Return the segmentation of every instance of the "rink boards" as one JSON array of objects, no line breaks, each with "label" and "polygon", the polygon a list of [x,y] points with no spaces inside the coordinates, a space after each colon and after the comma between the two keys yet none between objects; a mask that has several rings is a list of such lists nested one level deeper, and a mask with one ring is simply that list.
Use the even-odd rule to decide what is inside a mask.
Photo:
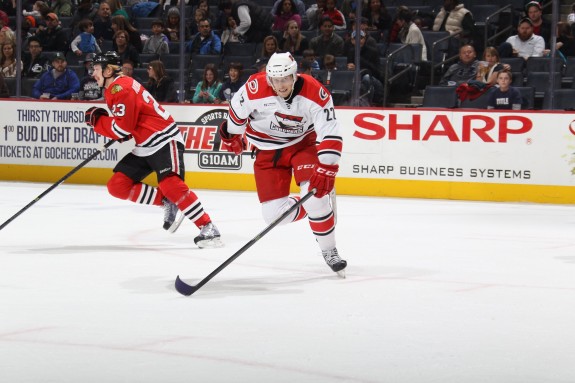
[{"label": "rink boards", "polygon": [[[324,118],[335,118],[341,123],[344,149],[336,186],[339,194],[496,201],[522,201],[567,204],[575,204],[575,112],[508,111],[501,113],[482,110],[338,108],[324,114]],[[2,127],[0,133],[0,180],[56,182],[106,142],[83,123],[83,112],[93,104],[83,102],[25,101],[6,100],[1,102]],[[216,127],[228,114],[226,106],[208,105],[204,106],[171,104],[163,106],[175,117],[186,142],[186,181],[191,188],[235,190],[254,190],[251,150],[238,157],[221,149]],[[130,151],[133,145],[131,142],[113,145],[70,178],[67,183],[105,184],[118,160]],[[299,129],[298,122],[284,117],[271,122],[280,129]]]}]

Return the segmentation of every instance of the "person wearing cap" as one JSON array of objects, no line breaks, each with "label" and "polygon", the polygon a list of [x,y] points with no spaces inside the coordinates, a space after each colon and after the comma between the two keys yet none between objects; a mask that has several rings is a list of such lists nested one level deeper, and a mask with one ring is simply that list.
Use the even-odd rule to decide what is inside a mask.
[{"label": "person wearing cap", "polygon": [[529,1],[525,6],[525,12],[527,17],[531,20],[533,28],[533,34],[540,36],[544,39],[547,50],[550,46],[550,42],[552,27],[550,22],[542,18],[542,8],[540,3],[536,1]]},{"label": "person wearing cap", "polygon": [[533,33],[533,26],[531,20],[528,18],[523,18],[519,23],[517,29],[517,34],[509,37],[507,40],[498,47],[499,53],[501,58],[512,57],[521,57],[526,60],[530,57],[542,57],[545,49],[545,42],[543,38]]},{"label": "person wearing cap", "polygon": [[78,77],[74,71],[67,68],[67,63],[65,55],[63,52],[57,52],[52,59],[52,68],[40,77],[33,86],[32,91],[32,97],[39,99],[66,100],[70,100],[72,93],[78,93],[80,88],[80,82]]},{"label": "person wearing cap", "polygon": [[82,100],[94,101],[103,99],[103,94],[102,89],[99,85],[97,81],[93,76],[93,60],[95,56],[95,53],[88,53],[84,59],[84,66],[85,70],[84,75],[80,82],[79,99]]},{"label": "person wearing cap", "polygon": [[43,53],[41,44],[39,40],[36,36],[31,36],[27,41],[28,47],[28,51],[22,53],[23,65],[23,69],[22,73],[23,77],[32,78],[39,78],[42,74],[48,70],[49,64],[49,59]]},{"label": "person wearing cap", "polygon": [[37,31],[36,35],[40,41],[42,46],[45,51],[59,51],[66,52],[69,48],[69,41],[67,33],[62,28],[58,16],[54,13],[48,13],[44,18],[46,23],[46,27]]}]

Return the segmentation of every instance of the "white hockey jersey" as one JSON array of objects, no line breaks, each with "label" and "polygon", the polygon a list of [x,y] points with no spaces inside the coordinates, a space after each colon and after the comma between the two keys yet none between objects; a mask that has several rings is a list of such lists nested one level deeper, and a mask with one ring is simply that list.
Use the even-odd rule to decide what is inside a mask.
[{"label": "white hockey jersey", "polygon": [[272,88],[267,82],[265,73],[257,73],[249,78],[248,80],[233,97],[230,103],[227,129],[230,134],[245,134],[248,142],[261,150],[273,150],[294,145],[310,134],[317,134],[319,162],[327,164],[337,164],[341,156],[342,146],[342,140],[339,123],[336,119],[334,107],[330,93],[316,80],[312,77],[304,74],[298,75],[298,79],[294,85],[294,92],[288,101],[276,95]]}]

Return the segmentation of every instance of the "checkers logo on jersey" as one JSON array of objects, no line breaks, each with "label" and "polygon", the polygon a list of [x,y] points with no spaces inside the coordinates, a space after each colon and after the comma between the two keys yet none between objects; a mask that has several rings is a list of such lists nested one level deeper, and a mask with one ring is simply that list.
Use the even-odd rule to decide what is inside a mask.
[{"label": "checkers logo on jersey", "polygon": [[255,80],[251,80],[247,85],[248,90],[253,94],[256,94],[258,91],[258,82]]},{"label": "checkers logo on jersey", "polygon": [[184,139],[186,154],[197,155],[198,165],[199,169],[216,169],[237,170],[242,168],[242,156],[238,156],[225,150],[221,147],[221,140],[218,131],[220,125],[228,116],[228,109],[212,109],[199,116],[195,122],[177,122]]}]

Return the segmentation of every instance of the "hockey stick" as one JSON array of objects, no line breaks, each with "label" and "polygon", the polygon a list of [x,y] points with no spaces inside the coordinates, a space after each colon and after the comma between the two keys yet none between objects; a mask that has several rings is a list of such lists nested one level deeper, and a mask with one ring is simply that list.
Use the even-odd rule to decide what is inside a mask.
[{"label": "hockey stick", "polygon": [[175,283],[175,287],[178,292],[183,295],[190,296],[204,285],[242,254],[276,226],[284,219],[293,212],[301,205],[311,197],[313,196],[317,189],[312,189],[303,197],[268,226],[264,230],[258,234],[235,253],[196,285],[189,285],[181,280],[178,274]]},{"label": "hockey stick", "polygon": [[63,177],[34,199],[23,208],[6,221],[0,226],[0,230],[1,230],[16,218],[37,202],[50,192],[91,161],[97,156],[105,151],[109,147],[117,140],[111,140],[105,144],[102,148],[96,150],[87,158]]}]

